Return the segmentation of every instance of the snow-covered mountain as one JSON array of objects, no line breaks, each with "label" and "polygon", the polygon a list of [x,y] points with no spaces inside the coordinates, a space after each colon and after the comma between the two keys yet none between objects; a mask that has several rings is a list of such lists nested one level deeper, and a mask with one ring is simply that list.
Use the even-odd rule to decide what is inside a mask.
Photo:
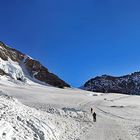
[{"label": "snow-covered mountain", "polygon": [[108,93],[122,93],[140,95],[140,72],[134,72],[136,73],[132,73],[132,74],[119,77],[109,76],[110,75],[105,75],[98,77],[93,78],[86,82],[82,88],[89,91],[99,92]]},{"label": "snow-covered mountain", "polygon": [[[119,94],[108,94],[96,93],[78,89],[68,88],[64,89],[53,87],[54,86],[60,87],[70,86],[56,76],[48,72],[48,70],[44,67],[37,61],[18,51],[11,48],[7,46],[1,42],[0,45],[0,140],[94,140],[140,140],[140,111],[140,96],[125,95]],[[96,112],[97,116],[97,122],[93,122],[93,117],[91,111],[91,106],[94,112]],[[138,82],[139,76],[138,78],[139,73],[136,73],[130,76],[134,77]],[[125,77],[124,77],[128,82],[130,75]],[[43,84],[43,83],[49,84],[53,86],[47,86]],[[44,82],[40,85],[40,82]]]},{"label": "snow-covered mountain", "polygon": [[51,85],[57,87],[63,88],[64,87],[69,87],[71,86],[62,80],[57,76],[52,73],[49,72],[48,69],[43,66],[40,62],[33,59],[27,55],[24,54],[6,45],[2,42],[0,42],[0,78],[2,78],[4,77],[11,80],[16,81],[14,82],[19,81],[25,83],[32,82],[30,81],[38,82]]},{"label": "snow-covered mountain", "polygon": [[[140,96],[125,95],[119,94],[108,94],[96,93],[78,89],[69,88],[63,89],[55,87],[68,87],[70,86],[56,76],[48,71],[48,69],[43,66],[39,62],[20,52],[7,46],[1,42],[0,45],[0,140],[94,140],[140,140],[140,118],[139,120],[140,112]],[[134,74],[122,77],[119,77],[118,82],[121,78],[122,81],[130,82],[130,78],[138,83],[140,75],[140,73],[134,73]],[[102,79],[104,79],[104,85],[107,84],[107,78],[112,84],[112,80],[114,82],[116,78],[109,76],[102,76]],[[93,122],[93,117],[91,111],[91,106],[97,115],[97,122]],[[96,80],[99,86],[101,82],[99,76]],[[46,82],[48,84],[54,86],[46,86]],[[131,83],[129,87],[134,84]]]}]

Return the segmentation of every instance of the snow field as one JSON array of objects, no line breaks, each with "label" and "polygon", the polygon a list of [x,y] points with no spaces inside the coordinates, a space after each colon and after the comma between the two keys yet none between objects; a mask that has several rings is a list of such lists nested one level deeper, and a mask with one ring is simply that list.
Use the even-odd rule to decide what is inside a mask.
[{"label": "snow field", "polygon": [[84,134],[84,130],[80,129],[81,126],[85,128],[88,127],[88,124],[83,122],[82,117],[83,112],[82,111],[78,112],[75,110],[73,110],[65,108],[63,110],[59,110],[54,108],[49,108],[47,112],[43,112],[26,106],[22,104],[15,99],[6,95],[3,94],[5,93],[1,93],[0,100],[0,139],[5,140],[57,140],[70,140],[78,138],[83,132]]},{"label": "snow field", "polygon": [[[0,82],[1,95],[0,98],[0,114],[1,118],[0,125],[0,138],[8,140],[9,139],[20,139],[24,140],[28,139],[39,140],[100,140],[140,140],[140,96],[117,94],[112,93],[108,94],[94,93],[76,89],[60,89],[48,86],[45,86],[37,84],[23,85],[14,83],[10,86],[10,80],[8,86],[2,79]],[[91,106],[97,114],[97,122],[93,124],[93,119],[90,110]]]}]

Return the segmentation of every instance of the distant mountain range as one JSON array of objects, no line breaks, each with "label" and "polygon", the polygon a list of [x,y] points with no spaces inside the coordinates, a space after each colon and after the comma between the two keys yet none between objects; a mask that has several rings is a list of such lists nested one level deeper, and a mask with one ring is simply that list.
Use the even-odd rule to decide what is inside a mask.
[{"label": "distant mountain range", "polygon": [[[38,61],[19,51],[8,46],[2,42],[0,42],[0,80],[3,78],[11,79],[15,81],[19,81],[25,83],[35,82],[61,88],[69,87],[71,86],[51,72]],[[131,74],[119,77],[112,76],[108,75],[104,75],[93,78],[87,81],[82,87],[82,89],[95,92],[112,93],[113,93],[135,94],[140,95],[140,72],[136,72]]]},{"label": "distant mountain range", "polygon": [[82,88],[82,89],[95,92],[112,93],[120,93],[131,94],[135,94],[140,95],[140,72],[134,72],[136,73],[132,73],[132,74],[119,77],[116,77],[108,75],[104,75],[93,78],[87,81]]},{"label": "distant mountain range", "polygon": [[35,60],[21,52],[8,46],[2,42],[0,42],[0,75],[2,76],[23,82],[28,82],[28,80],[33,81],[39,82],[61,88],[68,87],[70,87],[71,86],[64,81],[59,78],[59,77],[52,73],[50,73],[48,69],[42,65],[39,61]]}]

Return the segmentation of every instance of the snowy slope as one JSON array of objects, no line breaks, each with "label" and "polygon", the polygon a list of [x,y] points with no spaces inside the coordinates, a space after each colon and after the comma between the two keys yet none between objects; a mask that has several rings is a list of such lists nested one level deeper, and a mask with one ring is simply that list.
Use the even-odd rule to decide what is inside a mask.
[{"label": "snowy slope", "polygon": [[6,73],[12,78],[16,80],[18,79],[16,78],[19,78],[23,81],[25,82],[26,80],[24,73],[22,69],[22,67],[20,67],[19,63],[13,61],[9,58],[8,57],[8,61],[5,61],[0,58],[0,69],[4,71]]},{"label": "snowy slope", "polygon": [[[80,90],[76,89],[62,89],[51,87],[47,87],[42,85],[36,84],[24,85],[11,83],[11,80],[4,84],[4,80],[1,80],[0,85],[1,92],[0,101],[1,110],[0,114],[1,118],[0,127],[0,138],[5,139],[16,139],[51,140],[103,140],[140,140],[140,111],[140,96],[136,96],[119,94],[106,94],[94,93]],[[92,114],[91,116],[90,110],[91,106],[97,114],[97,122],[93,124]]]},{"label": "snowy slope", "polygon": [[[63,110],[61,110],[53,108],[49,108],[47,112],[45,112],[28,107],[22,104],[15,99],[9,96],[5,95],[5,93],[1,91],[0,102],[0,109],[1,107],[0,114],[0,120],[1,118],[0,125],[0,139],[5,140],[15,139],[22,140],[59,140],[63,139],[65,140],[69,140],[77,138],[81,135],[82,131],[78,129],[80,125],[79,121],[82,120],[83,111],[77,111],[77,113],[74,111],[70,111],[66,108]],[[81,124],[86,128],[87,126],[88,128],[88,124],[84,123]]]}]

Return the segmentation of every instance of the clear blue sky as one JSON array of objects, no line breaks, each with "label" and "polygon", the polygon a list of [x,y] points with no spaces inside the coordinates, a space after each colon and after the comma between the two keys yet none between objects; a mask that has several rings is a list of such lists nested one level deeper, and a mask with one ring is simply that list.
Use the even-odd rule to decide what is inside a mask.
[{"label": "clear blue sky", "polygon": [[125,74],[140,70],[140,0],[0,0],[0,40],[25,53],[40,61],[53,72],[69,83],[73,86],[80,86],[87,80],[92,77],[99,75],[106,74],[116,75],[116,76]]}]

